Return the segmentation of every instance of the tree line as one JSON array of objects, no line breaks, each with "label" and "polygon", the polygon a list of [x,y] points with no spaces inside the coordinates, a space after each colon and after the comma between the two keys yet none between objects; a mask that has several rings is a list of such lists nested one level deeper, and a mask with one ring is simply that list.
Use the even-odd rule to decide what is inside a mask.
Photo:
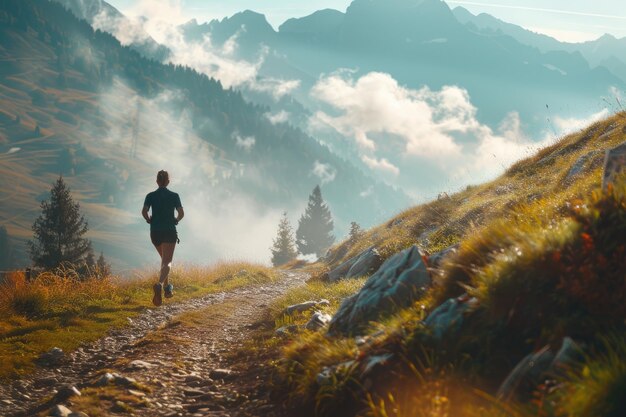
[{"label": "tree line", "polygon": [[[270,250],[272,254],[272,265],[277,266],[283,265],[297,258],[298,255],[314,255],[321,259],[336,240],[333,234],[334,224],[328,205],[324,201],[318,184],[309,196],[307,207],[298,222],[298,226],[294,237],[293,229],[287,217],[288,213],[284,212],[278,226],[277,235]],[[349,238],[354,244],[362,233],[362,229],[356,222],[351,222]]]}]

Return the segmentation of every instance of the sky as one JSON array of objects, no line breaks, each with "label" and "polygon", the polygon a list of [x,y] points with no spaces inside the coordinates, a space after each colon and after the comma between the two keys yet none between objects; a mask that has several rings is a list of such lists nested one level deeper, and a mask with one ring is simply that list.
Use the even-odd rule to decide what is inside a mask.
[{"label": "sky", "polygon": [[[578,42],[594,39],[606,33],[619,37],[626,37],[626,3],[622,0],[597,0],[593,2],[584,0],[449,0],[450,7],[463,6],[475,14],[488,13],[505,21],[517,24],[537,32],[544,33],[563,41]],[[201,22],[216,18],[220,19],[246,9],[252,10],[265,14],[269,22],[276,28],[290,17],[301,17],[320,9],[331,8],[343,11],[349,6],[351,0],[176,0],[107,0],[123,12],[128,13],[140,2],[148,2],[163,3],[169,1],[181,4],[185,18],[195,18]]]}]

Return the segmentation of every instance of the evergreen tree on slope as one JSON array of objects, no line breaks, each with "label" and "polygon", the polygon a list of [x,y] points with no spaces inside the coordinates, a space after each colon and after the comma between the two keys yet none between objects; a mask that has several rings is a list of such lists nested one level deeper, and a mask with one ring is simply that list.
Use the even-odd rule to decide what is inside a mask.
[{"label": "evergreen tree on slope", "polygon": [[71,197],[70,190],[66,185],[62,177],[58,178],[51,190],[50,199],[41,203],[42,214],[36,219],[32,227],[36,241],[29,241],[28,245],[31,257],[35,266],[47,269],[52,269],[64,263],[70,263],[74,265],[79,265],[86,262],[86,258],[91,251],[91,241],[83,237],[88,230],[88,224],[79,211],[80,207]]},{"label": "evergreen tree on slope", "polygon": [[287,217],[287,213],[284,212],[279,225],[276,238],[273,242],[273,245],[271,249],[272,255],[272,265],[277,266],[282,265],[296,258],[297,254],[292,228]]},{"label": "evergreen tree on slope", "polygon": [[315,254],[318,258],[323,256],[325,252],[335,241],[335,236],[332,234],[334,225],[330,211],[322,197],[320,187],[316,186],[310,196],[305,212],[300,219],[296,233],[296,242],[299,252],[304,255],[309,254]]}]

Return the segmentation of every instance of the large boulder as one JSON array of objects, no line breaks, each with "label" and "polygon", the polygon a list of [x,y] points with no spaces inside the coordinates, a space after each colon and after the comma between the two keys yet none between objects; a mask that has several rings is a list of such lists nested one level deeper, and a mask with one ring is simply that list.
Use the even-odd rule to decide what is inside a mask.
[{"label": "large boulder", "polygon": [[619,174],[626,172],[626,141],[616,147],[606,151],[602,187],[604,191],[609,183],[613,183]]},{"label": "large boulder", "polygon": [[500,387],[498,391],[498,397],[504,399],[509,399],[516,398],[524,400],[529,398],[540,383],[546,379],[565,374],[568,367],[577,362],[582,358],[582,349],[570,337],[565,337],[562,342],[560,349],[555,353],[550,346],[546,346],[538,351],[530,354],[523,358],[510,373]]},{"label": "large boulder", "polygon": [[371,247],[366,250],[351,258],[341,264],[336,268],[332,270],[328,273],[328,281],[332,282],[336,282],[342,279],[351,278],[369,275],[380,267],[382,263],[382,259],[378,251],[373,247]]},{"label": "large boulder", "polygon": [[461,329],[465,315],[474,310],[478,303],[477,298],[471,298],[466,295],[460,297],[449,299],[431,312],[423,322],[425,326],[431,330],[434,339],[440,341],[445,337],[453,335]]},{"label": "large boulder", "polygon": [[329,334],[353,335],[360,331],[372,321],[377,320],[397,310],[408,307],[423,294],[426,288],[430,286],[431,279],[422,255],[417,246],[413,246],[387,259],[376,273],[372,275],[358,293],[344,300],[330,324]]}]

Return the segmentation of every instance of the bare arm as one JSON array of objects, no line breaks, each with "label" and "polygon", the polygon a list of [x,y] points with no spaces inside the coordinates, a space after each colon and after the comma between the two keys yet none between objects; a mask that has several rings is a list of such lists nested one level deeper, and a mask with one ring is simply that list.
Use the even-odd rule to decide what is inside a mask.
[{"label": "bare arm", "polygon": [[148,212],[150,207],[144,206],[141,212],[141,213],[143,217],[146,221],[147,223],[151,223],[151,216],[149,216]]},{"label": "bare arm", "polygon": [[184,215],[184,211],[182,207],[177,207],[179,208],[176,208],[177,213],[176,222],[177,223],[181,220],[183,219]]}]

